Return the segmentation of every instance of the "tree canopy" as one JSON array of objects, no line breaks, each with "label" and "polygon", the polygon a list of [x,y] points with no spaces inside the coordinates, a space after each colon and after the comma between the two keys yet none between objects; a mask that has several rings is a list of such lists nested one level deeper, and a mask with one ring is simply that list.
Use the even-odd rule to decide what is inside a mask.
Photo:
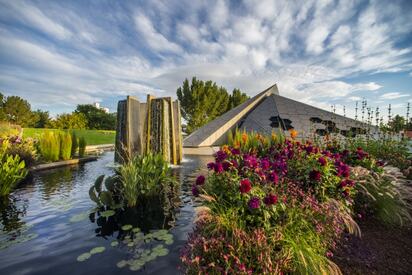
[{"label": "tree canopy", "polygon": [[2,94],[0,98],[1,102],[1,116],[7,121],[11,123],[21,125],[19,126],[25,127],[30,126],[33,122],[33,118],[30,105],[27,100],[25,100],[17,96],[12,96],[4,97]]},{"label": "tree canopy", "polygon": [[198,80],[194,76],[190,84],[188,79],[185,79],[182,86],[177,89],[177,96],[181,103],[181,110],[182,116],[187,122],[186,132],[190,133],[194,131],[217,117],[247,100],[249,97],[238,89],[233,89],[231,96],[224,87],[219,87],[215,82]]},{"label": "tree canopy", "polygon": [[74,112],[70,114],[62,114],[57,116],[55,120],[51,121],[48,126],[50,127],[48,128],[65,129],[86,129],[87,124],[87,120],[84,114]]},{"label": "tree canopy", "polygon": [[90,104],[86,104],[82,105],[78,105],[74,113],[83,114],[86,119],[87,123],[87,128],[90,129],[113,130],[115,129],[116,121],[116,114],[112,113],[107,113],[103,110],[96,107]]}]

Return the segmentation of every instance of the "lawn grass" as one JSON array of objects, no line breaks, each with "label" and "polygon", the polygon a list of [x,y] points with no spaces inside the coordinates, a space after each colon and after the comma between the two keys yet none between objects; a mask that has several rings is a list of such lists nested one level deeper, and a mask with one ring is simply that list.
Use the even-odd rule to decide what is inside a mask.
[{"label": "lawn grass", "polygon": [[[84,136],[88,145],[112,144],[114,144],[115,140],[115,131],[107,130],[81,130],[77,129],[75,130],[77,137],[81,137]],[[56,129],[52,129],[32,128],[24,128],[23,133],[23,137],[27,137],[36,138],[40,137],[44,131],[59,131]]]}]

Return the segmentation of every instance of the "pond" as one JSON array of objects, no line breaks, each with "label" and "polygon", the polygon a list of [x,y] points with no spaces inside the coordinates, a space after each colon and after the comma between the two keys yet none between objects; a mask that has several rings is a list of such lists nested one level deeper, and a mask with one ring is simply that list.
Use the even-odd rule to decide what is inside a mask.
[{"label": "pond", "polygon": [[[110,175],[114,174],[113,152],[109,152],[100,157],[97,161],[80,165],[51,170],[36,174],[12,193],[8,200],[0,203],[0,274],[78,274],[179,274],[179,252],[193,226],[194,210],[196,204],[190,195],[191,184],[201,168],[206,167],[206,163],[210,161],[212,157],[194,156],[185,157],[183,165],[172,169],[181,184],[179,196],[182,203],[175,213],[174,223],[169,232],[156,231],[151,237],[164,233],[166,243],[154,238],[146,240],[152,229],[160,229],[161,221],[140,226],[145,233],[128,234],[128,228],[121,230],[103,221],[96,220],[92,214],[96,205],[90,200],[88,192],[90,187],[99,175]],[[120,262],[149,255],[150,249],[154,251],[158,247],[161,251],[158,255],[139,263],[135,272],[128,266],[122,267]],[[127,215],[121,218],[132,225],[143,224],[138,215]],[[133,248],[133,240],[137,241],[137,235],[143,244]],[[130,230],[141,231],[137,227]]]}]

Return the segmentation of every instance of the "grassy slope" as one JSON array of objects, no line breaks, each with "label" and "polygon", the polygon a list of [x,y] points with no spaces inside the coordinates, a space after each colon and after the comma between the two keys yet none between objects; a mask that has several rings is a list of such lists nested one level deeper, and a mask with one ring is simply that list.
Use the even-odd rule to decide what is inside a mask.
[{"label": "grassy slope", "polygon": [[[84,136],[88,145],[110,144],[114,144],[115,140],[115,131],[97,130],[74,130],[76,133],[78,137]],[[28,128],[24,128],[23,133],[23,137],[30,137],[34,138],[38,137],[45,131],[56,131],[56,129],[46,129]]]}]

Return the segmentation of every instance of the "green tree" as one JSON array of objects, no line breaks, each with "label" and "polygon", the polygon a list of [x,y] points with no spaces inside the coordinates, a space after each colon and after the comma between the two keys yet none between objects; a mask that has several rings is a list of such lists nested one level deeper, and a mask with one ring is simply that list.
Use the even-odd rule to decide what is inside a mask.
[{"label": "green tree", "polygon": [[9,96],[3,99],[2,109],[7,121],[12,122],[10,123],[21,125],[19,126],[25,127],[31,125],[33,121],[33,117],[30,104],[25,100],[17,96]]},{"label": "green tree", "polygon": [[48,126],[51,128],[62,129],[85,129],[87,125],[87,121],[86,117],[82,114],[73,112],[72,114],[62,114],[57,116],[56,119],[51,121]]},{"label": "green tree", "polygon": [[187,122],[186,132],[190,133],[194,131],[224,113],[240,101],[243,96],[239,90],[235,89],[233,92],[233,99],[231,104],[230,101],[230,97],[227,91],[224,87],[218,87],[216,82],[197,80],[194,76],[190,84],[186,78],[182,86],[177,89],[177,96],[181,103],[181,112],[183,117]]},{"label": "green tree", "polygon": [[405,129],[406,123],[405,118],[399,115],[396,115],[392,120],[388,122],[388,126],[389,126],[391,131],[397,133],[400,131]]},{"label": "green tree", "polygon": [[0,95],[0,121],[6,121],[6,116],[4,112],[3,105],[4,107],[4,96],[1,92]]},{"label": "green tree", "polygon": [[50,123],[51,119],[48,111],[43,111],[39,109],[33,112],[32,111],[33,119],[33,123],[31,126],[35,128],[46,128]]},{"label": "green tree", "polygon": [[228,109],[226,110],[229,110],[241,104],[250,98],[244,93],[243,93],[238,89],[234,89],[232,92],[231,96],[230,94]]},{"label": "green tree", "polygon": [[87,121],[87,128],[89,129],[106,130],[114,130],[116,125],[116,113],[107,113],[103,110],[95,107],[95,106],[89,104],[86,104],[82,105],[78,105],[75,111],[76,113],[83,114],[85,117]]}]

